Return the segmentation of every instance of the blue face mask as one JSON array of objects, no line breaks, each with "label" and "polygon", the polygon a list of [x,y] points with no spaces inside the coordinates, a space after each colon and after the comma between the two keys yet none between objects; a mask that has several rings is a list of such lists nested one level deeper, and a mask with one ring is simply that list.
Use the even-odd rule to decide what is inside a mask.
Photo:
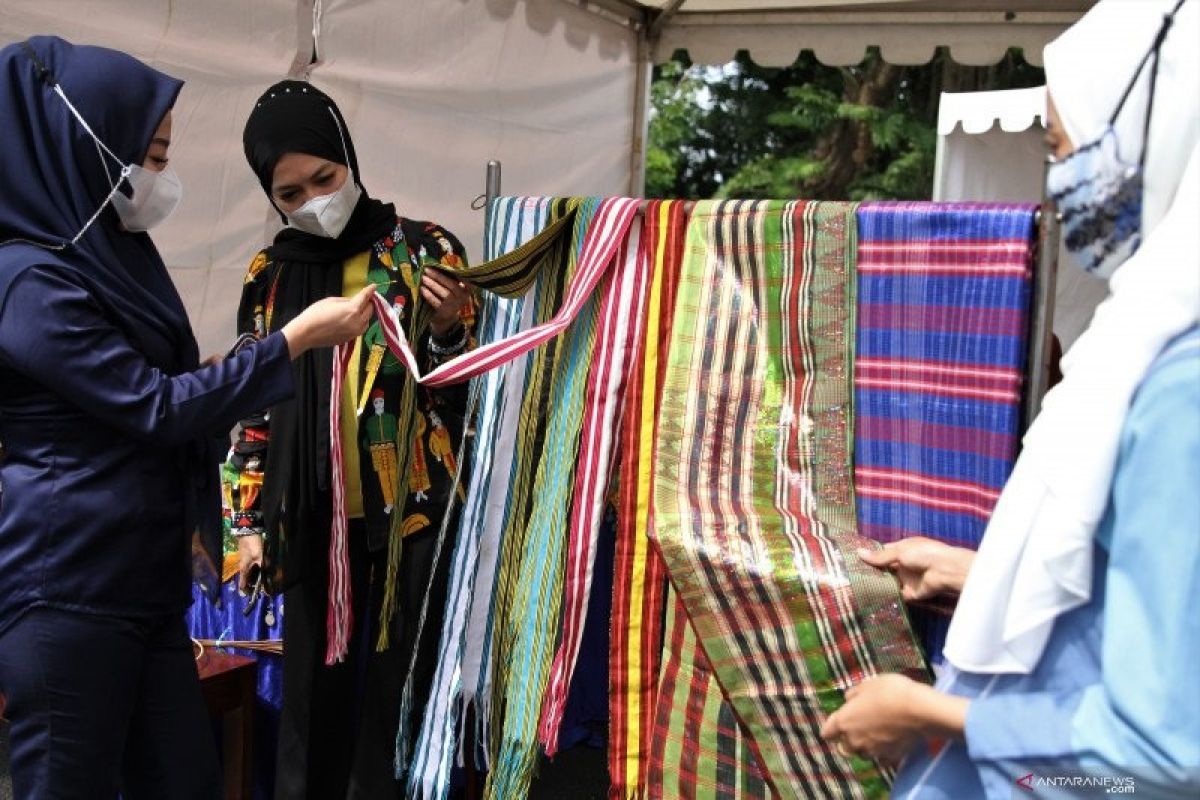
[{"label": "blue face mask", "polygon": [[[1183,0],[1166,16],[1150,50],[1142,60],[1100,137],[1081,146],[1064,159],[1053,164],[1047,172],[1047,193],[1058,209],[1062,219],[1064,245],[1077,263],[1090,274],[1107,279],[1138,249],[1142,240],[1142,217],[1145,159],[1161,45]],[[1122,159],[1115,122],[1146,64],[1152,57],[1155,61],[1150,76],[1149,97],[1146,110],[1142,151],[1136,163]]]},{"label": "blue face mask", "polygon": [[1127,164],[1120,157],[1117,133],[1110,123],[1100,138],[1078,149],[1063,160],[1051,165],[1047,174],[1047,191],[1062,217],[1063,240],[1067,250],[1084,270],[1093,275],[1108,279],[1141,245],[1143,182],[1142,162]]}]

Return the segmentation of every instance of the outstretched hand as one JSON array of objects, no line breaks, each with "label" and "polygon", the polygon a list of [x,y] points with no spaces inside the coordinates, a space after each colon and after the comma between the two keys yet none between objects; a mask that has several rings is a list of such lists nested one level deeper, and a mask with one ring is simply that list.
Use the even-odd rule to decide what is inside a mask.
[{"label": "outstretched hand", "polygon": [[377,291],[372,283],[350,298],[328,297],[313,303],[283,328],[283,333],[288,342],[290,355],[294,359],[309,349],[333,346],[358,338],[365,332],[373,313],[372,295]]}]

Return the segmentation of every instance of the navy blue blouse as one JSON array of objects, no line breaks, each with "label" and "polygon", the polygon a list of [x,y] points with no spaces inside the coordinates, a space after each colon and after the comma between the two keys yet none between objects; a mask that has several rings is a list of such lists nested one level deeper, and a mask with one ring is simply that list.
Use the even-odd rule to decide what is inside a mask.
[{"label": "navy blue blouse", "polygon": [[193,372],[169,374],[176,357],[170,344],[150,330],[121,319],[82,283],[79,274],[54,263],[27,268],[14,280],[0,309],[0,549],[0,633],[35,605],[119,616],[147,616],[181,612],[190,604],[191,538],[184,523],[188,492],[188,442],[204,435],[223,434],[241,417],[291,397],[293,380],[286,340],[277,332],[231,358]]}]

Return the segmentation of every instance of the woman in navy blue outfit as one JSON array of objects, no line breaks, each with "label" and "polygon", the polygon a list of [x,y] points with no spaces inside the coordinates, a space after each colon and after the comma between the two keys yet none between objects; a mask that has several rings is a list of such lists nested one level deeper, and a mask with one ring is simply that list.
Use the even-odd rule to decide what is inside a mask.
[{"label": "woman in navy blue outfit", "polygon": [[215,364],[202,367],[183,305],[146,230],[169,215],[179,200],[179,184],[167,167],[171,110],[182,84],[121,53],[41,36],[0,50],[0,441],[0,684],[12,725],[12,774],[17,797],[66,797],[218,797],[220,780],[183,613],[189,604],[193,568],[209,562],[205,545],[219,546],[217,471],[222,439],[237,419],[291,397],[291,360],[308,350],[358,337],[370,316],[369,294],[316,302],[284,329]]}]

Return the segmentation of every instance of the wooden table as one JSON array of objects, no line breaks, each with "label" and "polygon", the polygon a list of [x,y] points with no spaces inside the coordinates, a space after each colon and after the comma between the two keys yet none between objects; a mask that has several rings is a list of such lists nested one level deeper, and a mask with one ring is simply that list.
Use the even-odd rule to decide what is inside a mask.
[{"label": "wooden table", "polygon": [[222,764],[224,779],[224,796],[226,800],[249,800],[252,796],[253,758],[253,721],[256,697],[257,662],[252,658],[206,649],[197,663],[202,690],[210,715],[215,719],[221,719],[223,726],[223,745]]}]

